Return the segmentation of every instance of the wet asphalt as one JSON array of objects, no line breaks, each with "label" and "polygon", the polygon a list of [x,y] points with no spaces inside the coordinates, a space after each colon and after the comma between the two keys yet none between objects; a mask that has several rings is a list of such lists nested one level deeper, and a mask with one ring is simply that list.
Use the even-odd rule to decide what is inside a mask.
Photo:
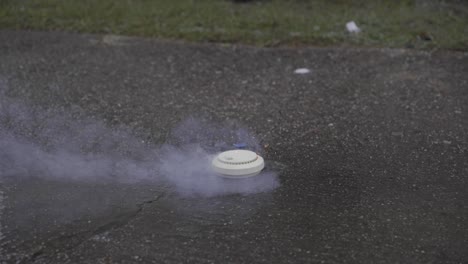
[{"label": "wet asphalt", "polygon": [[[468,52],[420,51],[399,49],[321,48],[287,48],[269,49],[235,45],[199,44],[112,36],[16,31],[0,31],[0,80],[8,96],[25,104],[72,113],[78,107],[82,116],[104,121],[109,127],[128,126],[138,139],[156,145],[164,143],[169,131],[188,116],[203,116],[213,121],[236,120],[255,133],[264,147],[266,161],[278,172],[281,185],[273,191],[254,194],[211,197],[184,197],[172,191],[170,186],[142,183],[59,181],[41,178],[4,179],[0,188],[0,261],[7,263],[347,263],[468,263]],[[308,74],[293,74],[296,68],[309,68]]]}]

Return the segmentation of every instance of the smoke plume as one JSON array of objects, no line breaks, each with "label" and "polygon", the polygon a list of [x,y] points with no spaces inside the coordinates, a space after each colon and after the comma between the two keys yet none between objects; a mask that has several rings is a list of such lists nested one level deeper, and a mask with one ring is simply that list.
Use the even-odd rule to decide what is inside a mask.
[{"label": "smoke plume", "polygon": [[245,143],[249,149],[260,154],[264,151],[254,135],[234,122],[227,122],[220,124],[212,123],[193,118],[188,118],[173,129],[165,144],[158,146],[144,141],[133,135],[130,128],[123,126],[109,126],[104,122],[87,116],[77,107],[46,109],[26,103],[24,101],[7,96],[5,84],[0,84],[0,113],[0,180],[16,179],[25,180],[32,177],[50,180],[99,182],[114,181],[131,184],[141,182],[148,182],[156,185],[169,184],[178,194],[185,195],[214,196],[232,194],[248,194],[269,191],[280,185],[275,172],[264,172],[258,176],[241,180],[225,179],[214,174],[211,169],[211,161],[216,153],[233,148],[234,143]]}]

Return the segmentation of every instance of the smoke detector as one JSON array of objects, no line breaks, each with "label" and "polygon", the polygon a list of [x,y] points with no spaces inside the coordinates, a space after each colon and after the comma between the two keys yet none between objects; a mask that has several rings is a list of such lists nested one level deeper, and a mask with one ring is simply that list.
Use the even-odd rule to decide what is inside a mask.
[{"label": "smoke detector", "polygon": [[212,166],[213,170],[219,174],[224,177],[231,178],[245,178],[257,175],[264,167],[264,159],[253,151],[238,149],[223,152],[219,154],[214,158],[212,162]]}]

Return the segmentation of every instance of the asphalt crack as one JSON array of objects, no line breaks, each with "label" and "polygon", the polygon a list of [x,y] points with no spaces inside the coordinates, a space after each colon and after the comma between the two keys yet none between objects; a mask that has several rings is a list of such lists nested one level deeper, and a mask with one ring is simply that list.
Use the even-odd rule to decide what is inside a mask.
[{"label": "asphalt crack", "polygon": [[91,230],[87,230],[71,234],[61,235],[46,242],[30,254],[30,256],[20,262],[27,263],[33,262],[42,257],[50,252],[56,254],[58,249],[63,249],[62,252],[71,250],[79,246],[90,238],[121,227],[126,225],[141,213],[146,205],[159,201],[165,194],[161,194],[153,199],[143,201],[143,202],[136,204],[136,210],[124,213],[116,216],[110,221]]}]

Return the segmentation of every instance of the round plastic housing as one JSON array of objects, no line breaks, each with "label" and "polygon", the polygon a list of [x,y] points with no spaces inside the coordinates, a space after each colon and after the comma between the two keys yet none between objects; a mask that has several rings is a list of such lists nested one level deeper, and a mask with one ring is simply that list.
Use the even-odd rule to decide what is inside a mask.
[{"label": "round plastic housing", "polygon": [[237,149],[223,152],[219,154],[213,159],[212,163],[212,167],[214,171],[224,177],[231,178],[242,178],[251,177],[259,174],[264,167],[264,159],[253,151]]}]

